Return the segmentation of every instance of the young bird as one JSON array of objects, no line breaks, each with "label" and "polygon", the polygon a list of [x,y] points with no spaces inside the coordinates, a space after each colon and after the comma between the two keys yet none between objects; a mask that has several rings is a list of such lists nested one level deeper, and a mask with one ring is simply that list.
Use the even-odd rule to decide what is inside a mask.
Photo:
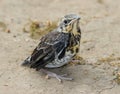
[{"label": "young bird", "polygon": [[62,79],[67,80],[72,80],[72,78],[68,78],[64,76],[66,75],[58,75],[54,73],[48,71],[47,68],[56,68],[61,67],[71,61],[76,54],[78,53],[79,49],[81,36],[81,32],[79,24],[80,17],[78,15],[74,14],[68,14],[70,15],[65,15],[62,19],[59,25],[56,29],[42,37],[39,44],[38,45],[34,50],[32,54],[21,64],[26,66],[27,65],[31,67],[29,68],[35,68],[37,71],[40,70],[44,72],[49,76],[57,78],[60,81],[62,81]]}]

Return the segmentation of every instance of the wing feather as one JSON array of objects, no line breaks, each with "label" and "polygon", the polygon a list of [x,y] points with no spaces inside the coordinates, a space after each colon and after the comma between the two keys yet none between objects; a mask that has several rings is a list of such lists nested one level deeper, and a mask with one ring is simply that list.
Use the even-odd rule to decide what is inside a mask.
[{"label": "wing feather", "polygon": [[35,49],[31,55],[30,64],[31,68],[36,68],[38,70],[42,67],[43,67],[47,64],[52,62],[55,58],[57,55],[59,59],[63,57],[65,53],[65,51],[67,47],[69,39],[69,34],[60,32],[52,32],[48,34],[43,37],[42,38],[39,44]]}]

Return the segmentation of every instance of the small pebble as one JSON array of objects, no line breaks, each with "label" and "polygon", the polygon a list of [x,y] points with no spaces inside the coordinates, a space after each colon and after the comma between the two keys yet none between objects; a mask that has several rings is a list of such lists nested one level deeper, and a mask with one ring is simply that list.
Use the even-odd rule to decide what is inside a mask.
[{"label": "small pebble", "polygon": [[11,33],[10,29],[7,29],[6,31],[7,33]]}]

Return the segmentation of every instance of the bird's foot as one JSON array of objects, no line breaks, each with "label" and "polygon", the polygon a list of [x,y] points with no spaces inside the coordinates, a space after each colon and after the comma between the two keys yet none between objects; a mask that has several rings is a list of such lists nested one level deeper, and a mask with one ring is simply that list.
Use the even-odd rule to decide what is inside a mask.
[{"label": "bird's foot", "polygon": [[62,80],[66,80],[70,81],[74,79],[72,78],[65,77],[67,76],[67,74],[59,75],[57,74],[44,69],[41,69],[41,71],[47,74],[46,78],[48,79],[50,77],[56,78],[61,84]]}]

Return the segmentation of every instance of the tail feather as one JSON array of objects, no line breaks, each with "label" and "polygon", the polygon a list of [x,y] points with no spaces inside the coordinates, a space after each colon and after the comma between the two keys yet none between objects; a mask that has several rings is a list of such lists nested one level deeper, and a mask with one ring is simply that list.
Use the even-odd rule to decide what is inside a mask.
[{"label": "tail feather", "polygon": [[26,58],[22,64],[21,63],[22,66],[26,66],[30,65],[30,61],[31,57],[27,57],[29,58]]}]

